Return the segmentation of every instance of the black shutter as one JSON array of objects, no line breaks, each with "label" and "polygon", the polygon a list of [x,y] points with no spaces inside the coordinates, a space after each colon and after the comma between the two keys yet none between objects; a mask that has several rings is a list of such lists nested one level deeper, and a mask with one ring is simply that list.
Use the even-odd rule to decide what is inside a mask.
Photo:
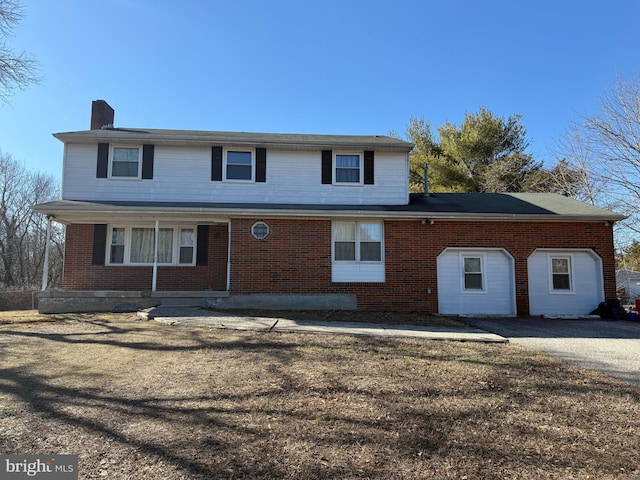
[{"label": "black shutter", "polygon": [[266,182],[266,148],[256,148],[256,173],[255,182]]},{"label": "black shutter", "polygon": [[322,184],[332,184],[332,150],[322,150]]},{"label": "black shutter", "polygon": [[106,248],[107,236],[107,224],[95,224],[94,227],[93,244],[92,265],[104,265],[105,263]]},{"label": "black shutter", "polygon": [[211,181],[222,181],[222,172],[223,168],[222,155],[222,147],[216,146],[212,146],[211,165]]},{"label": "black shutter", "polygon": [[107,178],[108,171],[109,143],[98,143],[97,157],[97,161],[96,178]]},{"label": "black shutter", "polygon": [[374,151],[364,151],[364,184],[370,185],[374,184]]},{"label": "black shutter", "polygon": [[142,166],[142,179],[153,179],[154,159],[154,145],[150,145],[146,144],[148,145],[143,145]]},{"label": "black shutter", "polygon": [[197,242],[196,261],[196,265],[201,266],[206,266],[208,263],[208,249],[209,227],[208,225],[197,225]]}]

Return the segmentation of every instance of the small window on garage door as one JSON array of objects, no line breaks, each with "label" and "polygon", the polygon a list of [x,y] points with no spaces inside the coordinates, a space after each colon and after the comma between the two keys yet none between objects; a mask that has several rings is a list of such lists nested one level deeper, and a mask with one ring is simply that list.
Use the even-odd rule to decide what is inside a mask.
[{"label": "small window on garage door", "polygon": [[549,255],[549,265],[551,292],[554,293],[565,293],[572,292],[573,288],[572,273],[572,267],[571,256],[567,256]]},{"label": "small window on garage door", "polygon": [[485,291],[484,284],[485,286],[483,270],[484,272],[484,260],[482,255],[475,255],[461,254],[462,278],[461,277],[462,286],[462,290],[466,292],[481,292]]}]

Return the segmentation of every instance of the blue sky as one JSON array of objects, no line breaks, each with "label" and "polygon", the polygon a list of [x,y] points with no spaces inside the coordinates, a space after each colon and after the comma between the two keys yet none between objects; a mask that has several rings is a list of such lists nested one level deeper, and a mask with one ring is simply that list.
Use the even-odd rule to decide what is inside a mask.
[{"label": "blue sky", "polygon": [[23,0],[25,17],[8,42],[14,50],[30,52],[40,62],[42,82],[16,94],[7,105],[0,105],[0,149],[33,169],[61,177],[62,146],[51,133],[89,129],[91,100],[104,99],[115,109],[115,126],[126,127],[334,134],[388,134],[392,129],[403,135],[410,117],[423,117],[435,127],[449,121],[459,125],[467,112],[476,112],[483,106],[503,117],[520,112],[535,157],[553,165],[552,144],[580,115],[597,112],[599,96],[614,85],[619,76],[631,77],[640,73],[640,2],[636,0],[536,0],[459,0],[385,1],[325,0],[316,2],[269,0],[198,1],[134,0]]}]

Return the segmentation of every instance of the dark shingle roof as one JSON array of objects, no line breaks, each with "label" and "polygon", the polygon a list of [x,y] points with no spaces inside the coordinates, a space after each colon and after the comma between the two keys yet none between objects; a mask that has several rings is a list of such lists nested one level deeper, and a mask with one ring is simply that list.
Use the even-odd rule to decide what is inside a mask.
[{"label": "dark shingle roof", "polygon": [[268,215],[275,216],[318,217],[353,216],[407,219],[412,218],[479,220],[611,221],[618,221],[626,218],[616,213],[555,194],[536,193],[528,194],[469,193],[438,193],[427,195],[412,195],[409,205],[338,205],[316,204],[285,204],[178,202],[104,201],[82,201],[64,200],[45,203],[34,207],[36,211],[62,218],[85,214],[108,215],[143,213],[151,215],[210,215],[243,216]]}]

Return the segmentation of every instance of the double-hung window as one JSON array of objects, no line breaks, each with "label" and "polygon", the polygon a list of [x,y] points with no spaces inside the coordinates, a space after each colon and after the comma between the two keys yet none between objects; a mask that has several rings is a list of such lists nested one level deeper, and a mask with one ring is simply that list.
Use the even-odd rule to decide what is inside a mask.
[{"label": "double-hung window", "polygon": [[179,235],[179,264],[193,264],[195,260],[195,256],[196,232],[194,228],[181,228]]},{"label": "double-hung window", "polygon": [[254,181],[254,153],[252,150],[232,149],[227,149],[225,157],[225,180],[246,181]]},{"label": "double-hung window", "polygon": [[[113,265],[149,265],[154,263],[156,251],[155,245],[156,241],[155,228],[143,226],[128,226],[124,227],[111,227],[108,249],[108,264]],[[194,265],[196,253],[196,229],[192,227],[173,227],[159,227],[158,236],[157,263],[165,265]]]},{"label": "double-hung window", "polygon": [[549,256],[550,265],[550,269],[552,292],[568,292],[572,291],[571,258],[570,256]]},{"label": "double-hung window", "polygon": [[362,155],[359,153],[335,153],[335,184],[362,184]]},{"label": "double-hung window", "polygon": [[479,292],[484,290],[483,265],[483,257],[481,256],[462,255],[461,259],[463,274],[462,282],[463,290],[472,292],[474,291]]},{"label": "double-hung window", "polygon": [[135,179],[140,178],[141,162],[141,147],[124,147],[114,146],[111,151],[110,177],[115,178],[131,178]]},{"label": "double-hung window", "polygon": [[382,262],[382,223],[354,222],[334,222],[333,227],[334,259],[337,262]]}]

